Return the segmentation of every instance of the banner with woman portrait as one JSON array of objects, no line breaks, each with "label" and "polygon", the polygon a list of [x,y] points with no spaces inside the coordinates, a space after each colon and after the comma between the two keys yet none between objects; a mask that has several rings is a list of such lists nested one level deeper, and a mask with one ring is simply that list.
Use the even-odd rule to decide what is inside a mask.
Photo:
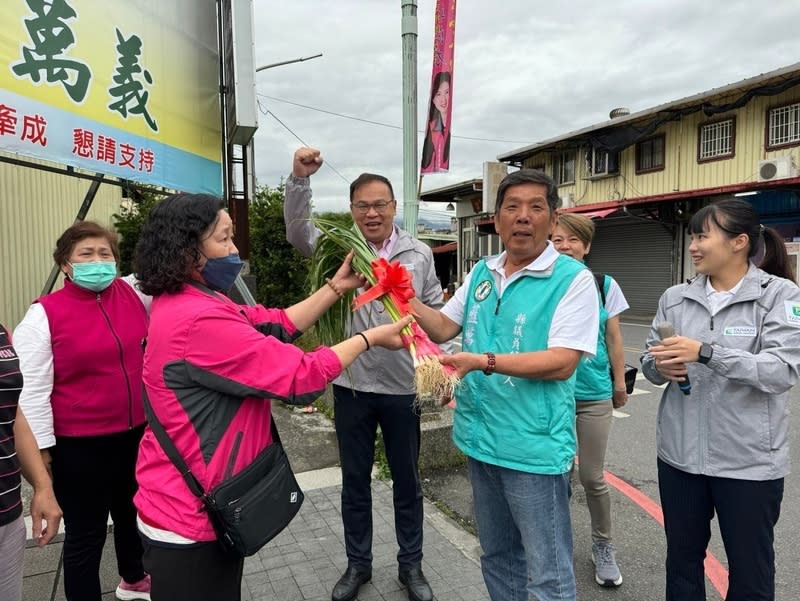
[{"label": "banner with woman portrait", "polygon": [[436,6],[431,84],[421,163],[421,174],[442,172],[447,172],[449,168],[453,87],[454,47],[455,34],[456,0],[437,0]]}]

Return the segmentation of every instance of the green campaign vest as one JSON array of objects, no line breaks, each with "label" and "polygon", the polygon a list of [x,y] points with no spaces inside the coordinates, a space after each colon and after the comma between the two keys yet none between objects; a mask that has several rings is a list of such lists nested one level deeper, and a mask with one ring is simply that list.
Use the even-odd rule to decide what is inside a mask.
[{"label": "green campaign vest", "polygon": [[[547,474],[561,474],[569,470],[576,450],[575,431],[574,375],[566,381],[546,381],[507,376],[498,373],[487,376],[480,371],[473,371],[465,376],[456,393],[457,405],[453,428],[453,441],[466,455],[487,463],[530,473]],[[495,280],[483,259],[474,267],[465,301],[462,328],[462,347],[465,352],[506,354],[546,350],[551,322],[556,309],[575,277],[586,266],[570,257],[560,255],[547,275],[523,275],[506,287],[502,297],[498,296]]]},{"label": "green campaign vest", "polygon": [[599,328],[596,355],[590,358],[584,356],[579,363],[576,372],[575,397],[577,401],[598,401],[612,398],[612,385],[609,370],[609,358],[605,335],[608,315],[602,299],[607,296],[610,285],[609,277],[604,277],[603,285],[604,289],[601,299],[600,306]]}]

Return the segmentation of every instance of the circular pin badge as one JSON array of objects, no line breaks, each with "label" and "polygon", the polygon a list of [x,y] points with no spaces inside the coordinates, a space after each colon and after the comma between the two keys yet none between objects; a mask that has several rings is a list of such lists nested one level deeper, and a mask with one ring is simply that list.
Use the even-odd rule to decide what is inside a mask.
[{"label": "circular pin badge", "polygon": [[489,280],[484,280],[478,284],[474,292],[474,299],[479,302],[483,301],[488,297],[492,290],[493,283]]}]

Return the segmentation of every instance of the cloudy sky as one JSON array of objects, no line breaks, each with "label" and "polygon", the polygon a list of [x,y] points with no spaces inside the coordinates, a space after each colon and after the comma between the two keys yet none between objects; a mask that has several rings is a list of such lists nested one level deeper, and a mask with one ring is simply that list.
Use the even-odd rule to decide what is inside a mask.
[{"label": "cloudy sky", "polygon": [[[611,108],[624,106],[636,111],[746,78],[800,61],[799,3],[793,0],[661,0],[554,1],[510,0],[497,1],[459,0],[457,16],[450,173],[425,176],[423,190],[481,176],[483,162],[507,151],[606,120]],[[262,111],[255,146],[258,184],[274,186],[290,171],[293,151],[301,144],[288,128],[308,145],[320,148],[328,164],[312,180],[316,208],[323,210],[346,210],[348,183],[364,170],[385,174],[393,182],[397,199],[402,199],[401,4],[399,0],[294,0],[282,3],[254,0],[257,66],[323,52],[322,58],[258,72],[257,89]],[[425,103],[429,92],[435,0],[418,0],[418,63],[419,125],[424,122]],[[376,125],[336,116],[330,112],[380,123]],[[421,206],[421,216],[442,206]],[[458,135],[499,141],[459,140]]]}]

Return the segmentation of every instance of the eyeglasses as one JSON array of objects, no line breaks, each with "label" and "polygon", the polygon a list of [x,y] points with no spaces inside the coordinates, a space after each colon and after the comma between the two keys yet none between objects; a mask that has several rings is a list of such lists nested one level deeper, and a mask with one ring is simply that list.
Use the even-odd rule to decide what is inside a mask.
[{"label": "eyeglasses", "polygon": [[352,208],[359,213],[364,214],[368,213],[372,209],[379,213],[384,213],[393,201],[380,200],[373,203],[361,202],[351,203]]}]

